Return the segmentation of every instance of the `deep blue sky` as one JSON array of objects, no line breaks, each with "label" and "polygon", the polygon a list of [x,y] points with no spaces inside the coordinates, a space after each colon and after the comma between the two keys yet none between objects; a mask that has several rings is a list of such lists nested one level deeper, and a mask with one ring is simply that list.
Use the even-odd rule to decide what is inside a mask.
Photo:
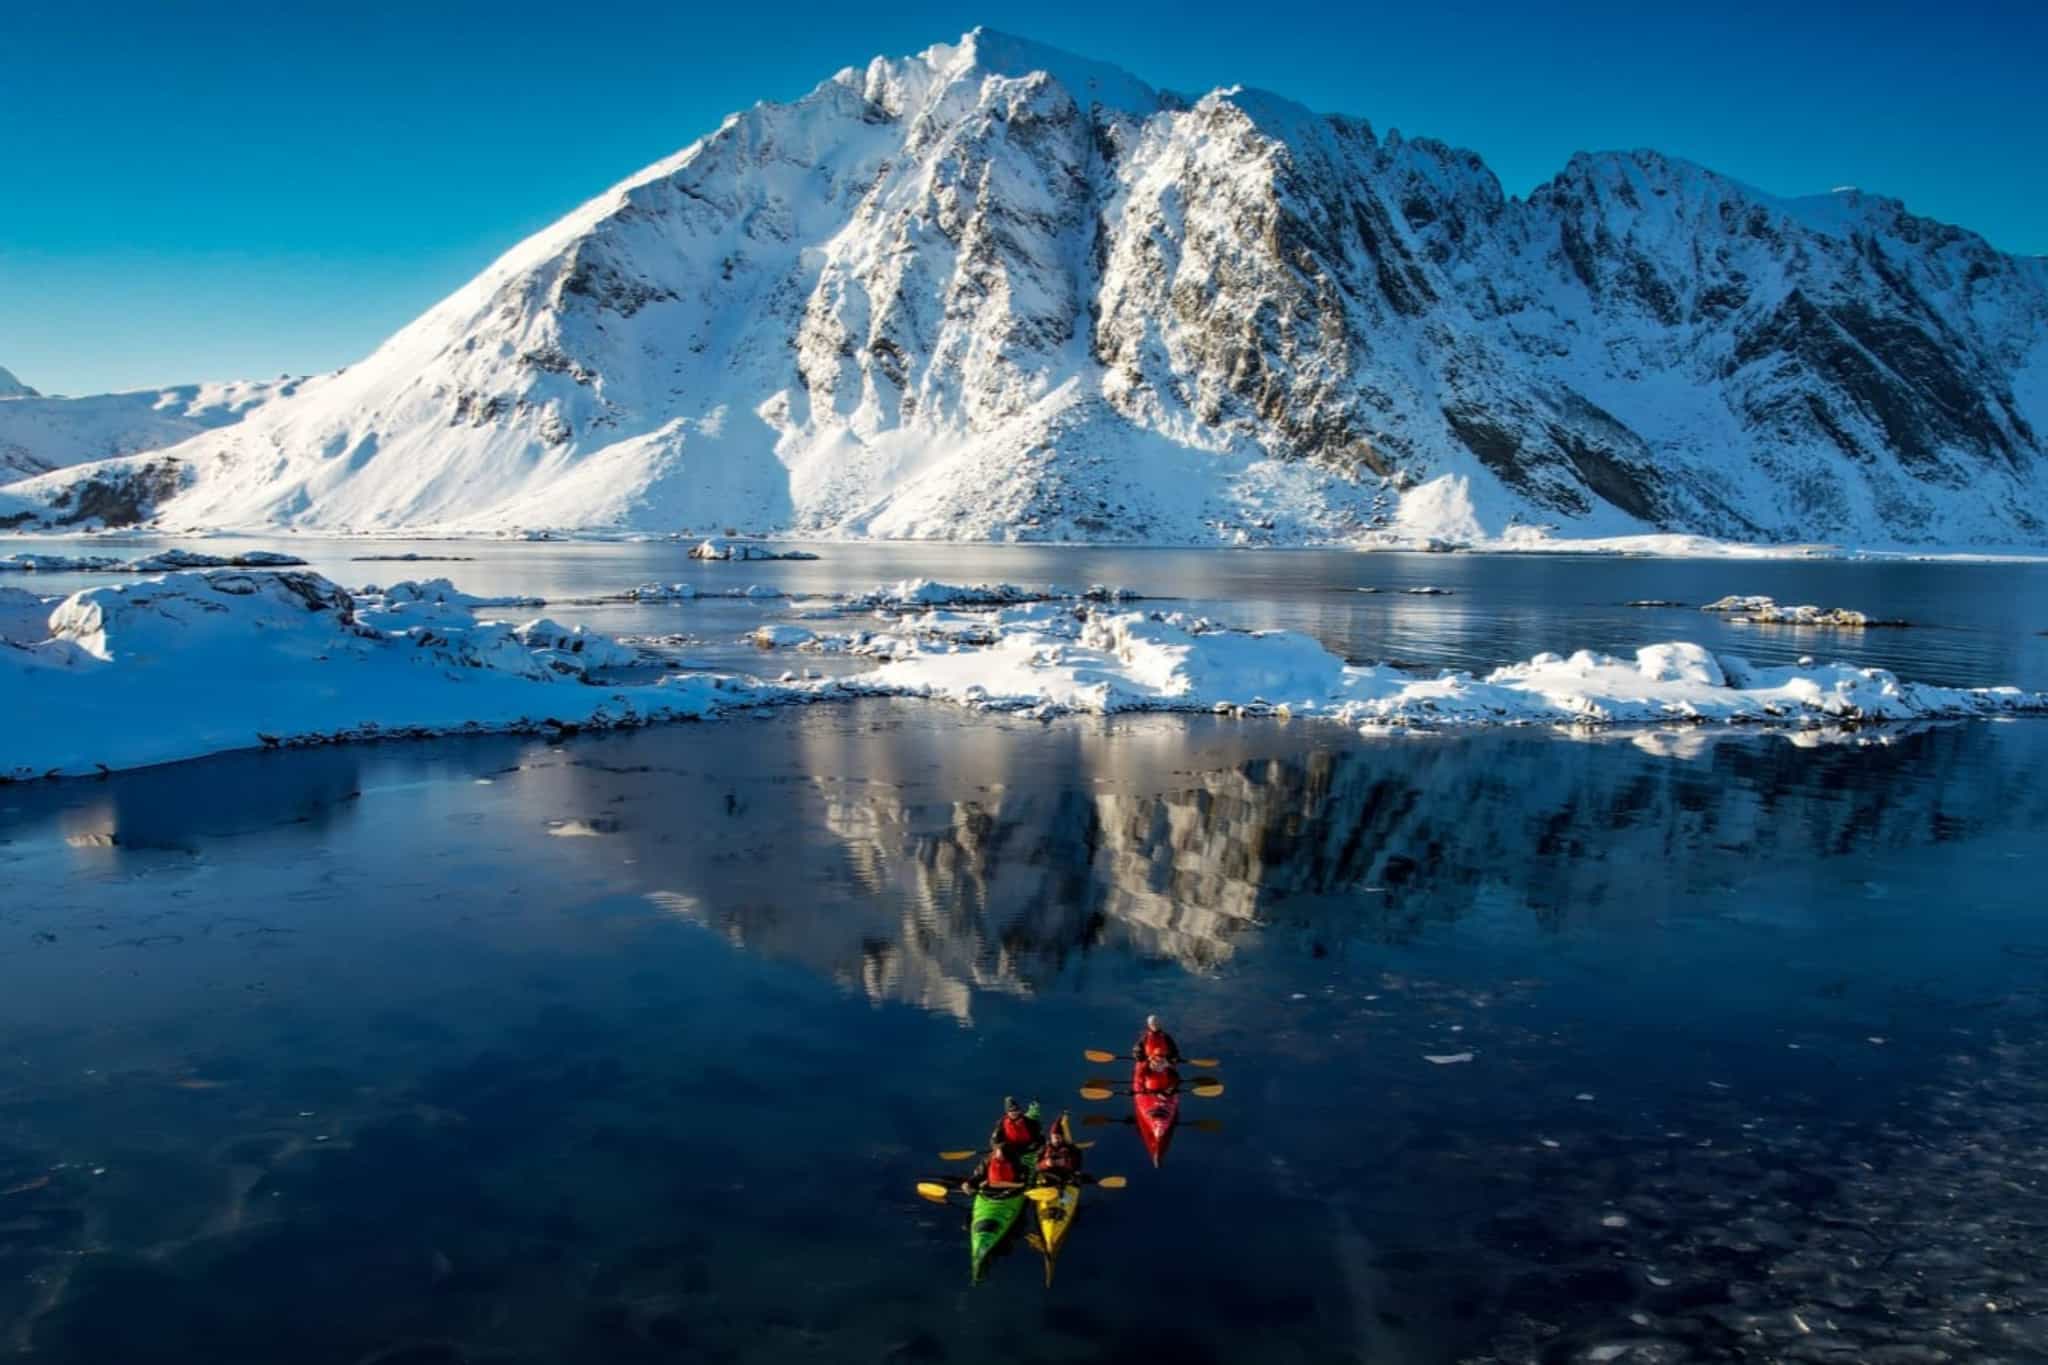
[{"label": "deep blue sky", "polygon": [[1654,146],[1786,195],[1850,184],[1902,197],[1916,211],[1973,228],[2010,252],[2048,253],[2048,99],[2042,96],[2048,5],[1984,3],[1471,4],[1314,7],[1208,3],[1160,5],[757,4],[708,7],[587,4],[65,4],[18,5],[0,31],[0,364],[49,392],[326,369],[357,358],[523,235],[757,99],[791,99],[842,66],[920,49],[981,22],[1118,64],[1156,85],[1194,93],[1237,82],[1478,150],[1512,194],[1548,179],[1574,150]]}]

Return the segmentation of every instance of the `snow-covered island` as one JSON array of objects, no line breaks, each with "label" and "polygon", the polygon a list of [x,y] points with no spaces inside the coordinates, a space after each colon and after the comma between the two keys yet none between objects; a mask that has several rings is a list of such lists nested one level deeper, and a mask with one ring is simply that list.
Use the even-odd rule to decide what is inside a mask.
[{"label": "snow-covered island", "polygon": [[1729,595],[1703,606],[1704,611],[1724,614],[1731,623],[1858,629],[1878,627],[1906,627],[1911,623],[1898,619],[1874,618],[1861,611],[1845,608],[1824,608],[1809,604],[1782,606],[1768,596],[1752,595]]},{"label": "snow-covered island", "polygon": [[771,561],[810,561],[819,558],[816,554],[800,550],[788,549],[777,550],[768,545],[752,541],[724,539],[715,537],[706,539],[691,548],[688,557],[695,560],[721,562]]},{"label": "snow-covered island", "polygon": [[855,596],[848,614],[894,598],[879,628],[832,639],[808,626],[770,622],[750,638],[763,649],[834,649],[873,658],[872,670],[834,678],[759,678],[693,673],[646,678],[639,651],[603,634],[538,618],[521,624],[474,619],[481,603],[444,579],[352,593],[312,572],[209,569],[90,588],[58,600],[11,588],[0,599],[0,714],[39,719],[0,736],[0,778],[77,775],[170,762],[235,749],[437,734],[608,728],[714,716],[727,709],[881,695],[1043,715],[1132,711],[1216,711],[1309,718],[1356,726],[1745,724],[1799,728],[2048,712],[2048,694],[2007,687],[1959,688],[1912,684],[1883,669],[1835,663],[1763,667],[1683,641],[1647,645],[1627,657],[1548,653],[1480,675],[1348,664],[1306,634],[1233,630],[1180,613],[1148,612],[1072,594],[973,610],[914,605],[921,598],[957,603],[978,593],[942,583]]}]

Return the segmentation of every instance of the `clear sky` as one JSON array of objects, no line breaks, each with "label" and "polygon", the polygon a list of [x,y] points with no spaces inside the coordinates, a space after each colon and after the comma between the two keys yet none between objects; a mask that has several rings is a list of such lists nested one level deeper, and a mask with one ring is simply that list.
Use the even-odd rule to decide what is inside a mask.
[{"label": "clear sky", "polygon": [[1180,4],[750,4],[292,3],[114,3],[19,4],[0,27],[0,363],[43,390],[78,393],[155,383],[317,371],[353,361],[524,235],[758,99],[792,99],[840,67],[920,49],[982,23],[1120,65],[1157,86],[1194,93],[1237,82],[1478,150],[1510,193],[1527,193],[1578,151],[1653,146],[1781,194],[1816,193],[1844,183],[1902,197],[1913,210],[1975,229],[2009,252],[2048,253],[2048,3],[1612,3]]}]

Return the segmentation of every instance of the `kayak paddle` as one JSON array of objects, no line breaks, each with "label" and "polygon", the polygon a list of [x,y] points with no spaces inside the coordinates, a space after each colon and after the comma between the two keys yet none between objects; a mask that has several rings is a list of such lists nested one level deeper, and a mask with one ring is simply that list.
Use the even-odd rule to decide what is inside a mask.
[{"label": "kayak paddle", "polygon": [[[1121,1189],[1126,1187],[1128,1183],[1127,1178],[1121,1175],[1113,1175],[1098,1177],[1083,1175],[1082,1183],[1105,1189]],[[1060,1194],[1058,1187],[1040,1185],[1027,1191],[1025,1196],[1035,1203],[1046,1204],[1058,1201]]]},{"label": "kayak paddle", "polygon": [[[961,1161],[975,1159],[986,1154],[986,1149],[961,1149],[937,1153],[940,1159],[946,1161]],[[1078,1142],[1072,1145],[1084,1150],[1096,1144],[1092,1141]]]},{"label": "kayak paddle", "polygon": [[[1126,1088],[1114,1089],[1108,1086],[1090,1085],[1081,1088],[1080,1093],[1084,1099],[1103,1100],[1118,1096],[1130,1096],[1139,1094],[1158,1093],[1170,1094],[1176,1092],[1141,1092]],[[1178,1093],[1189,1093],[1202,1098],[1216,1098],[1224,1093],[1224,1084],[1208,1079],[1203,1083],[1184,1088]]]},{"label": "kayak paddle", "polygon": [[[1104,1063],[1122,1060],[1135,1060],[1128,1054],[1119,1054],[1097,1049],[1086,1049],[1083,1056],[1091,1062]],[[1182,1058],[1182,1062],[1189,1066],[1201,1068],[1213,1068],[1221,1065],[1217,1059],[1208,1059]]]}]

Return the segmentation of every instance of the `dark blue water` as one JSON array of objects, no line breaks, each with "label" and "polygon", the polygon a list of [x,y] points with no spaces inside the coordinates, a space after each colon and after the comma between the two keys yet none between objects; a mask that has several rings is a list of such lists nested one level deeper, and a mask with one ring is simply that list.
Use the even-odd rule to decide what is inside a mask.
[{"label": "dark blue water", "polygon": [[[1073,1361],[2036,1360],[2048,1357],[2040,1236],[2047,1222],[2048,723],[1954,724],[1826,742],[1725,734],[1371,736],[1302,723],[1149,717],[1034,723],[910,703],[865,703],[569,741],[468,740],[235,756],[97,781],[0,789],[0,1348],[33,1362]],[[1659,638],[1622,600],[1755,590],[1946,624],[1838,642],[1942,681],[2043,683],[2036,569],[1876,565],[1728,565],[1341,557],[1332,574],[1427,574],[1457,596],[1389,601],[1285,576],[1303,555],[1160,557],[1074,551],[1058,573],[976,561],[945,576],[1117,581],[1232,606],[1231,620],[1312,627],[1352,654],[1478,659]],[[1132,1183],[1086,1196],[1051,1289],[1022,1245],[969,1289],[963,1212],[920,1202],[911,1185],[985,1133],[1005,1092],[1098,1116],[1089,1164]],[[1086,1047],[1122,1047],[1153,1010],[1227,1082],[1152,1171],[1116,1104],[1082,1101]],[[665,575],[577,551],[548,570],[464,586],[569,594]],[[823,564],[698,567],[741,583]],[[1818,647],[1756,632],[1754,655]],[[882,556],[859,579],[914,572]]]},{"label": "dark blue water", "polygon": [[[1944,1342],[1963,1359],[2038,1354],[2044,843],[2048,726],[1963,724],[1860,748],[1729,737],[1679,760],[1627,743],[1508,734],[1378,742],[1306,727],[1154,719],[1036,726],[891,703],[570,742],[469,741],[235,757],[103,782],[8,789],[0,921],[0,1314],[10,1347],[47,1361],[355,1361],[410,1343],[421,1360],[1119,1359],[1157,1345],[1143,1303],[1171,1305],[1163,1339],[1193,1360],[1544,1359],[1640,1340],[1679,1360],[1783,1350],[1813,1329],[1852,1343]],[[909,1186],[986,1130],[1005,1091],[1117,1116],[1078,1099],[1084,1046],[1120,1046],[1154,1009],[1229,1082],[1154,1173],[1127,1127],[1099,1126],[1091,1164],[1133,1184],[1087,1197],[1051,1292],[1026,1248],[969,1291],[961,1216],[918,1202]]]}]

